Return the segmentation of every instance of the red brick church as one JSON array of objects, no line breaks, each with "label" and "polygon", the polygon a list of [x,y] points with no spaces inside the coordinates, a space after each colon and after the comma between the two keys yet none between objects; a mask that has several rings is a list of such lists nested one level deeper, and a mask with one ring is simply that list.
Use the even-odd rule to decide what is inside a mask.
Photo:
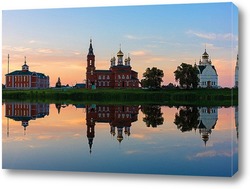
[{"label": "red brick church", "polygon": [[103,88],[139,88],[139,86],[138,73],[132,69],[130,62],[131,60],[129,56],[123,61],[123,57],[124,55],[120,48],[119,52],[117,54],[117,63],[115,57],[111,58],[110,63],[110,68],[107,70],[97,70],[95,66],[95,56],[93,50],[92,44],[92,40],[90,40],[89,52],[88,53],[87,58],[86,79],[86,88],[90,89]]}]

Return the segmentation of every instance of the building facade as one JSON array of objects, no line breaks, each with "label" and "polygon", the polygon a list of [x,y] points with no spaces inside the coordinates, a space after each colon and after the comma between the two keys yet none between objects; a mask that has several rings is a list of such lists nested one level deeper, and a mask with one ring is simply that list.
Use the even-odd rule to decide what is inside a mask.
[{"label": "building facade", "polygon": [[46,76],[45,74],[37,72],[33,72],[29,71],[29,67],[26,62],[26,56],[25,58],[24,65],[22,65],[22,70],[17,70],[12,72],[5,75],[6,77],[6,83],[5,88],[8,89],[40,89],[49,88],[49,76]]},{"label": "building facade", "polygon": [[202,59],[200,60],[198,65],[196,65],[198,69],[199,84],[198,87],[205,88],[218,88],[218,75],[214,65],[212,65],[212,62],[210,58],[209,60],[209,56],[205,48],[205,51],[202,56]]},{"label": "building facade", "polygon": [[107,70],[97,70],[95,66],[95,56],[93,50],[92,44],[92,40],[90,40],[89,52],[88,53],[87,58],[86,79],[86,88],[90,89],[101,88],[138,88],[139,86],[138,73],[132,69],[130,62],[131,60],[129,56],[123,62],[123,57],[124,55],[120,48],[119,52],[117,54],[117,63],[115,57],[111,58],[110,63],[110,68]]}]

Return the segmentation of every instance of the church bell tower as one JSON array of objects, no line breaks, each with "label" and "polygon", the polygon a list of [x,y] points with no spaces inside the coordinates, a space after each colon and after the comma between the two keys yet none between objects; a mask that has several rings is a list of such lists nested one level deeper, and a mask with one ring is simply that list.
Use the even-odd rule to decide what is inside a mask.
[{"label": "church bell tower", "polygon": [[87,57],[87,61],[86,76],[86,86],[87,88],[91,88],[92,84],[93,86],[94,78],[94,73],[96,68],[95,67],[95,56],[93,50],[92,43],[92,39],[90,39],[90,43],[89,50]]}]

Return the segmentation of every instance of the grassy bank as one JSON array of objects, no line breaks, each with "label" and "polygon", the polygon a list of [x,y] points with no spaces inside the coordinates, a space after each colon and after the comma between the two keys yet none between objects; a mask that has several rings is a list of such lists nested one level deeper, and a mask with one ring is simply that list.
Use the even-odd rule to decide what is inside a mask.
[{"label": "grassy bank", "polygon": [[119,103],[134,104],[152,104],[179,105],[186,105],[209,106],[225,106],[238,105],[238,89],[201,89],[187,90],[175,89],[152,91],[148,90],[136,89],[122,89],[118,90],[112,89],[99,89],[95,90],[79,89],[48,89],[42,90],[3,90],[3,100],[14,100],[48,102],[60,102],[77,103],[87,102],[106,103],[110,104],[114,103],[119,104]]}]

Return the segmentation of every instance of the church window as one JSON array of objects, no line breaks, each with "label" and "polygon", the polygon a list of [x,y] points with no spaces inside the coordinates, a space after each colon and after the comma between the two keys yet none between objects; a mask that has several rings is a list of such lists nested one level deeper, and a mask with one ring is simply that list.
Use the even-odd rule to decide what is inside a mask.
[{"label": "church window", "polygon": [[107,78],[109,81],[110,78],[108,74]]},{"label": "church window", "polygon": [[105,80],[105,75],[103,75],[103,80]]},{"label": "church window", "polygon": [[98,79],[101,80],[101,75],[100,76],[99,74]]},{"label": "church window", "polygon": [[129,75],[127,75],[126,79],[129,79]]},{"label": "church window", "polygon": [[118,79],[121,79],[121,77],[122,76],[118,75]]},{"label": "church window", "polygon": [[122,75],[122,79],[125,79],[125,77],[126,76]]},{"label": "church window", "polygon": [[98,113],[98,117],[100,118],[101,117],[101,113]]},{"label": "church window", "polygon": [[107,113],[107,117],[111,116],[109,115],[111,114]]}]

